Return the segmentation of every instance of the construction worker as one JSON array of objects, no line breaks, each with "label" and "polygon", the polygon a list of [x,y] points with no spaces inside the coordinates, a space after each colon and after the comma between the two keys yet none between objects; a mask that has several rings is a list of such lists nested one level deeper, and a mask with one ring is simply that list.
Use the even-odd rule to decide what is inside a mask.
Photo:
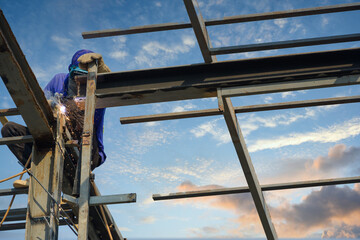
[{"label": "construction worker", "polygon": [[[62,73],[56,74],[44,89],[45,95],[52,106],[55,101],[55,96],[60,97],[61,102],[68,104],[70,106],[74,106],[74,100],[73,98],[77,92],[74,76],[80,74],[87,74],[87,64],[95,60],[98,62],[98,73],[110,72],[110,70],[103,60],[101,54],[95,53],[89,50],[82,49],[76,52],[73,56],[70,64],[68,68],[69,73]],[[92,170],[104,163],[106,158],[106,155],[104,151],[103,138],[103,129],[105,109],[96,109],[94,119],[94,136],[91,166]],[[23,144],[19,143],[17,144],[9,144],[8,146],[11,151],[21,163],[25,165],[32,151],[32,143]],[[28,128],[19,124],[12,122],[7,122],[1,130],[2,137],[9,137],[30,135]],[[26,180],[16,180],[13,184],[15,188],[28,187],[29,183],[28,179]],[[84,119],[78,119],[81,124]],[[73,113],[75,111],[68,111]]]}]

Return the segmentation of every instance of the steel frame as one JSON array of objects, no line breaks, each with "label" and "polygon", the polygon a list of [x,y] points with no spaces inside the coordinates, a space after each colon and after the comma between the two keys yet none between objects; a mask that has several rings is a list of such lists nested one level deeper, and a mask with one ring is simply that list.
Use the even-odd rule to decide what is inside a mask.
[{"label": "steel frame", "polygon": [[[168,198],[191,197],[250,192],[254,202],[267,239],[278,239],[262,191],[359,182],[359,177],[342,179],[333,179],[260,186],[235,113],[272,110],[345,103],[359,102],[359,96],[249,106],[236,108],[232,106],[230,97],[286,91],[350,85],[360,83],[360,62],[359,57],[360,49],[351,49],[222,62],[217,62],[214,55],[223,54],[335,43],[360,40],[360,34],[356,34],[279,42],[217,48],[212,48],[206,26],[275,19],[329,13],[360,10],[360,3],[345,4],[303,9],[228,17],[207,21],[202,18],[196,0],[183,0],[191,23],[172,23],[139,27],[123,30],[107,30],[83,33],[83,38],[90,38],[159,31],[189,28],[193,27],[205,64],[115,73],[96,74],[96,65],[90,66],[88,79],[78,78],[79,83],[84,85],[79,92],[87,97],[82,149],[80,198],[76,199],[68,197],[72,212],[79,215],[79,239],[99,239],[93,223],[89,221],[89,215],[97,215],[103,223],[114,222],[106,206],[98,208],[90,205],[124,202],[133,202],[137,195],[100,196],[99,191],[90,181],[90,165],[92,142],[92,127],[95,108],[118,106],[211,97],[218,97],[219,109],[213,109],[181,113],[134,117],[121,120],[125,123],[130,123],[216,115],[222,114],[228,127],[240,163],[244,172],[248,187],[232,189],[220,189],[208,191],[170,194],[166,196],[154,195],[154,199],[161,200]],[[0,48],[0,74],[18,109],[0,110],[0,116],[4,116],[21,114],[29,128],[32,135],[19,138],[0,139],[0,144],[34,141],[33,163],[32,170],[37,178],[41,178],[42,183],[54,191],[54,197],[59,200],[61,187],[66,194],[71,190],[68,177],[61,180],[62,174],[63,154],[61,148],[78,145],[73,143],[67,144],[59,137],[60,129],[55,130],[55,121],[51,110],[1,11],[1,22]],[[27,238],[57,239],[57,228],[62,222],[50,217],[50,223],[47,227],[43,221],[34,221],[34,218],[43,217],[50,214],[49,196],[44,195],[35,183],[31,180],[29,192],[29,203],[26,230]],[[4,190],[0,192],[4,195],[25,193],[26,191]],[[6,229],[24,228],[24,223],[6,225]],[[123,239],[115,224],[112,231],[115,235],[115,239]],[[23,219],[24,215],[10,215],[10,220]],[[51,165],[55,170],[55,176],[49,176]],[[101,217],[99,211],[106,214],[105,220]],[[54,142],[59,143],[54,151]],[[56,160],[51,162],[54,154]],[[99,197],[89,197],[95,194]]]}]

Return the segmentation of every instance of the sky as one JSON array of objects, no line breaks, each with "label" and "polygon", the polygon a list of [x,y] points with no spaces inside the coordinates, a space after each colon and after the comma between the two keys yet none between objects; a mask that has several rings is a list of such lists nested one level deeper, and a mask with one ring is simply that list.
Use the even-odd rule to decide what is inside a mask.
[{"label": "sky", "polygon": [[[124,237],[129,239],[148,238],[260,238],[265,237],[250,194],[240,194],[154,202],[151,194],[164,194],[173,192],[246,186],[246,182],[223,118],[218,116],[124,125],[120,125],[120,117],[216,108],[218,101],[214,98],[110,108],[106,110],[104,132],[104,145],[108,157],[105,163],[95,170],[96,182],[102,194],[137,193],[137,203],[108,206]],[[79,49],[89,49],[102,54],[105,62],[112,71],[123,71],[200,63],[203,59],[192,29],[83,40],[80,33],[87,31],[138,26],[172,22],[190,22],[182,0],[122,0],[106,1],[84,0],[72,1],[68,0],[58,1],[25,0],[13,1],[0,0],[0,6],[42,88],[56,73],[66,72],[72,56]],[[359,103],[242,114],[237,115],[260,184],[264,184],[328,178],[360,176],[360,126]],[[291,190],[272,191],[264,193],[279,238],[360,238],[360,184],[352,184]],[[212,45],[216,47],[358,33],[359,11],[207,27]],[[199,0],[200,9],[205,20],[228,16],[356,2],[348,0],[320,0],[316,1],[300,0]],[[357,86],[269,94],[232,98],[234,106],[240,106],[322,98],[360,95],[360,90]],[[347,43],[217,56],[219,61],[327,50],[360,47],[360,42]],[[6,146],[0,146],[1,156],[0,178],[4,178],[22,170]],[[11,108],[15,106],[2,81],[0,81],[0,109]],[[0,239],[24,239],[24,230],[0,232]],[[60,227],[60,239],[74,239],[74,235],[65,227]],[[26,207],[26,196],[17,196],[14,208]],[[7,209],[10,198],[3,196],[0,200],[0,209]],[[7,117],[12,121],[23,123],[22,117]],[[2,183],[2,189],[11,187],[11,182]]]}]

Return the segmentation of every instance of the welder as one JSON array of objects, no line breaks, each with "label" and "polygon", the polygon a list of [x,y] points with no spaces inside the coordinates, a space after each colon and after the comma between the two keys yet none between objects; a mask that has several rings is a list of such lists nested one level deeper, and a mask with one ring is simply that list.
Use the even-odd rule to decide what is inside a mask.
[{"label": "welder", "polygon": [[[77,92],[77,88],[75,80],[75,75],[86,74],[87,72],[87,64],[93,61],[97,60],[98,66],[98,73],[110,72],[109,67],[104,62],[101,54],[95,53],[89,50],[82,49],[76,52],[73,56],[70,64],[68,68],[69,73],[59,73],[54,76],[44,89],[45,95],[51,105],[56,101],[55,95],[61,97],[60,101],[67,106],[76,108],[74,102]],[[91,169],[93,170],[105,162],[106,156],[103,143],[103,131],[105,108],[101,109],[96,109],[94,119],[94,138],[91,165]],[[25,165],[32,151],[32,143],[19,143],[17,144],[9,144],[8,147],[20,162]],[[21,125],[13,122],[7,122],[1,130],[2,137],[11,137],[29,135],[31,134],[27,127]],[[29,183],[28,179],[26,180],[16,180],[13,184],[15,188],[28,187]],[[74,115],[69,118],[81,125],[83,123],[83,119],[71,119],[71,117],[77,116],[77,117],[81,118],[81,114],[77,115],[73,108],[69,113]],[[82,125],[80,130],[78,126],[78,131],[82,131]],[[77,137],[81,138],[79,132]]]}]

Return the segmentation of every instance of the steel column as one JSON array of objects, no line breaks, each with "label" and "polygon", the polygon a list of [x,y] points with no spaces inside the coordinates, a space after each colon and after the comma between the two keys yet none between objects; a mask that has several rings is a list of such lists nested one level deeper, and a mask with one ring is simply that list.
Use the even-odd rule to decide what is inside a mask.
[{"label": "steel column", "polygon": [[[61,201],[62,184],[63,180],[64,164],[64,157],[63,153],[65,152],[65,146],[63,137],[65,124],[65,116],[58,110],[57,117],[57,131],[54,162],[54,168],[52,176],[52,195],[56,202],[60,203]],[[50,215],[50,239],[58,240],[59,213],[59,206],[53,201],[51,201],[51,211],[54,213]]]},{"label": "steel column", "polygon": [[237,154],[247,182],[249,187],[250,192],[254,201],[255,205],[257,211],[264,230],[266,236],[268,240],[273,240],[277,239],[277,234],[271,219],[270,213],[268,209],[254,168],[249,154],[247,149],[246,144],[239,125],[232,103],[230,98],[222,98],[222,96],[219,96],[219,105],[220,105],[222,101],[223,106],[218,107],[225,109],[224,110],[223,114],[235,148]]},{"label": "steel column", "polygon": [[[31,240],[34,239],[49,239],[50,227],[49,223],[51,211],[50,210],[51,199],[50,197],[39,184],[38,182],[31,177],[30,182],[28,194],[28,208],[26,220],[26,226],[25,239]],[[47,191],[52,192],[51,188],[52,184],[51,182],[53,165],[53,149],[38,149],[34,144],[33,151],[31,169],[32,173],[42,184],[47,190]]]},{"label": "steel column", "polygon": [[84,126],[82,140],[81,167],[80,191],[79,202],[79,229],[78,240],[87,240],[88,236],[89,209],[90,189],[90,179],[91,161],[92,155],[91,157],[93,142],[92,144],[93,137],[94,119],[96,98],[95,95],[96,84],[97,66],[95,62],[91,62],[88,67],[88,75],[86,95]]}]

